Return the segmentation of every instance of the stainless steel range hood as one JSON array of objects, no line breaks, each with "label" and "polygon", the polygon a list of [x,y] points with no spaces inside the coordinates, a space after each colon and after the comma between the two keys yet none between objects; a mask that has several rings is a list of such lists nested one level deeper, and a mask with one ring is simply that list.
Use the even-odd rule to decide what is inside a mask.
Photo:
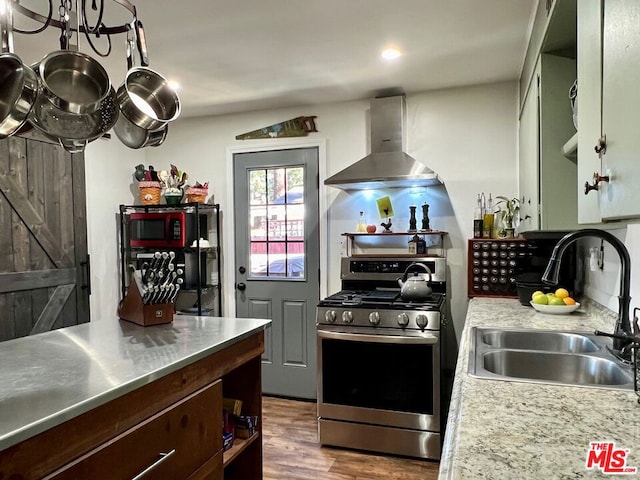
[{"label": "stainless steel range hood", "polygon": [[422,163],[405,153],[406,100],[404,95],[372,99],[370,112],[371,124],[371,153],[355,163],[325,180],[323,184],[347,190],[356,190],[441,185],[442,183],[437,174]]}]

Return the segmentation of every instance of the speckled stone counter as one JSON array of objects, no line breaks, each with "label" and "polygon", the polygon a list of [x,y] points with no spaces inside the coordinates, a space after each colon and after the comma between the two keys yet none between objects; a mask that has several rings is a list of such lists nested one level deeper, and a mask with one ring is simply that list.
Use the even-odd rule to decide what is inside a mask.
[{"label": "speckled stone counter", "polygon": [[471,326],[514,327],[592,332],[596,329],[612,331],[614,318],[591,306],[582,308],[569,315],[548,315],[540,313],[511,299],[475,298],[470,301],[465,327],[462,334],[451,402],[438,479],[555,479],[608,478],[612,476],[585,468],[590,441],[614,441],[617,448],[629,449],[626,466],[638,467],[640,478],[640,406],[633,391],[506,381],[477,378],[468,375],[468,363],[471,344]]},{"label": "speckled stone counter", "polygon": [[116,319],[106,319],[0,343],[0,451],[68,420],[234,344],[264,329],[272,321],[268,320],[175,315],[173,323],[146,327]]}]

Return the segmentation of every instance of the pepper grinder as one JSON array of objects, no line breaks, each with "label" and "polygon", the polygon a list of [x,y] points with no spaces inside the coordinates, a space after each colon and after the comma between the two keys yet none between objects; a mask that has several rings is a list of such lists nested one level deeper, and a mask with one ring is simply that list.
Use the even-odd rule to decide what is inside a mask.
[{"label": "pepper grinder", "polygon": [[427,231],[431,230],[430,227],[430,223],[428,213],[429,207],[430,206],[426,203],[422,205],[422,231]]},{"label": "pepper grinder", "polygon": [[415,231],[417,230],[416,209],[417,208],[415,205],[411,205],[410,207],[409,205],[410,213],[409,228],[409,232]]}]

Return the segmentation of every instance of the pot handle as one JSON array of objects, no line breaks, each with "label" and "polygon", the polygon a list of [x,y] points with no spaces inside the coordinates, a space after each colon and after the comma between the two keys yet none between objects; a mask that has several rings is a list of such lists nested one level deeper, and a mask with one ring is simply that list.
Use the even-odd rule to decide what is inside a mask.
[{"label": "pot handle", "polygon": [[149,66],[148,54],[145,34],[141,20],[136,19],[134,23],[135,33],[137,45],[140,57],[141,66],[145,67]]},{"label": "pot handle", "polygon": [[11,1],[6,2],[5,9],[0,9],[0,24],[1,46],[1,52],[4,53],[8,52],[13,53],[13,47],[12,12]]},{"label": "pot handle", "polygon": [[408,274],[413,267],[420,267],[429,275],[428,282],[430,285],[431,281],[431,275],[432,273],[428,266],[422,263],[416,262],[412,262],[405,270],[405,271],[401,279],[403,282],[407,280],[408,276]]},{"label": "pot handle", "polygon": [[135,66],[134,59],[134,51],[136,48],[135,43],[135,33],[131,29],[131,25],[127,24],[126,45],[127,69],[129,70]]}]

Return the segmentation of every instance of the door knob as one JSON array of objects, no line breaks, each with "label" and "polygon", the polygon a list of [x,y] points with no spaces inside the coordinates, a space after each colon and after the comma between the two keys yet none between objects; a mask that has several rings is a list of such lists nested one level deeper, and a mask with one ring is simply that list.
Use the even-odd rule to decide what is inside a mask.
[{"label": "door knob", "polygon": [[601,176],[598,172],[594,172],[593,179],[593,184],[589,184],[588,180],[585,183],[585,187],[584,192],[586,196],[590,191],[599,189],[599,183],[602,182],[609,182],[609,176]]},{"label": "door knob", "polygon": [[607,145],[606,140],[606,135],[603,135],[603,136],[599,138],[598,143],[594,148],[595,152],[598,154],[605,154],[606,152]]},{"label": "door knob", "polygon": [[237,284],[237,288],[239,291],[243,291],[246,290],[246,284],[242,282],[241,282]]}]

